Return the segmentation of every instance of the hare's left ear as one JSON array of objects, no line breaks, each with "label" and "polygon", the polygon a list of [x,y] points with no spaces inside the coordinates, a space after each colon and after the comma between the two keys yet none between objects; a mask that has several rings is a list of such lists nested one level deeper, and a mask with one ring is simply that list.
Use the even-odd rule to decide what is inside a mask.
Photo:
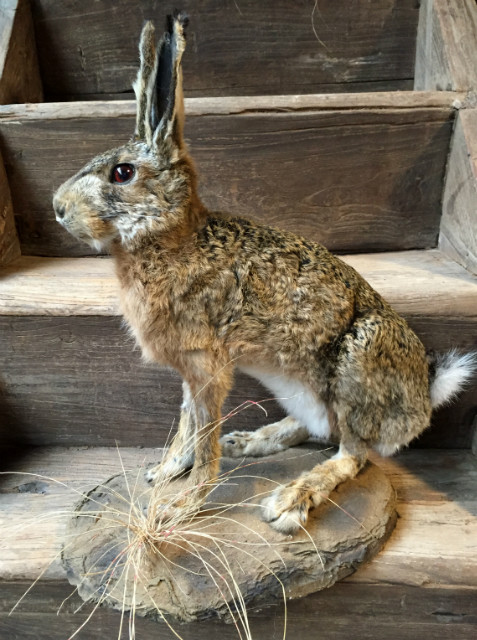
[{"label": "hare's left ear", "polygon": [[141,35],[140,48],[141,66],[134,86],[137,102],[137,114],[135,138],[144,141],[162,155],[168,155],[170,160],[174,160],[184,146],[183,137],[184,109],[181,61],[185,46],[185,37],[184,30],[188,22],[187,15],[179,13],[168,17],[167,29],[162,38],[156,53],[154,42],[154,28],[151,22],[146,23]]}]

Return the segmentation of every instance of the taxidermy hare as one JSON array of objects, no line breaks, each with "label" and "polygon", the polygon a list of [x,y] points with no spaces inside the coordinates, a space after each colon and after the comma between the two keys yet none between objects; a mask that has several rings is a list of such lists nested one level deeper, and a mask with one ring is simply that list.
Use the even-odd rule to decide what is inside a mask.
[{"label": "taxidermy hare", "polygon": [[[474,371],[474,357],[451,354],[429,359],[421,342],[405,322],[356,271],[319,245],[289,233],[207,210],[198,197],[195,170],[184,143],[181,60],[185,45],[185,15],[177,14],[168,21],[168,27],[156,49],[153,23],[145,23],[140,42],[140,70],[134,86],[137,100],[136,130],[130,143],[98,156],[59,188],[53,199],[57,220],[74,236],[113,254],[120,285],[122,312],[146,359],[172,367],[182,375],[184,396],[177,436],[161,463],[147,472],[149,481],[176,475],[191,467],[189,496],[177,508],[199,508],[218,473],[220,453],[232,457],[269,455],[313,437],[327,441],[332,435],[340,440],[338,455],[273,491],[263,502],[263,516],[277,530],[290,535],[306,524],[309,510],[323,501],[338,484],[356,475],[365,464],[370,447],[388,456],[407,444],[428,426],[432,408],[445,402],[454,395]],[[234,432],[220,439],[221,408],[230,389],[235,366],[254,377],[272,391],[289,415],[284,420],[251,432]]]}]

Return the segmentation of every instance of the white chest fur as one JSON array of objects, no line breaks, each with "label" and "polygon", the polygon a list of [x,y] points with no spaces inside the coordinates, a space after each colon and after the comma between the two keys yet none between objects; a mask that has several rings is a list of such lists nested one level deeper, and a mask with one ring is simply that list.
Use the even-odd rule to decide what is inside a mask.
[{"label": "white chest fur", "polygon": [[279,373],[275,374],[262,371],[253,367],[239,367],[244,372],[258,380],[273,393],[276,399],[286,411],[308,429],[311,437],[326,440],[330,434],[330,428],[327,409],[325,404],[315,397],[313,393],[299,381],[287,377]]}]

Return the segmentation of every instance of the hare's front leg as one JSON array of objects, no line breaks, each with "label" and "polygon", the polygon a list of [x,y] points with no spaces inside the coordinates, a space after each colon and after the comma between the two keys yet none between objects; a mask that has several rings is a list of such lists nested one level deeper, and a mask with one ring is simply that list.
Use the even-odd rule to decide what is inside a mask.
[{"label": "hare's front leg", "polygon": [[[189,462],[193,453],[193,466],[186,486],[166,510],[172,512],[175,508],[194,512],[198,510],[213,486],[219,471],[220,461],[220,446],[219,442],[221,423],[221,409],[232,383],[232,371],[230,366],[218,362],[206,354],[196,354],[189,363],[189,368],[182,373],[187,374],[186,387],[190,408],[189,423],[184,422],[177,448],[167,455],[164,463],[169,465],[168,469],[178,469],[178,463],[174,461],[174,454],[180,462]],[[161,465],[158,466],[157,477],[161,477]],[[192,451],[191,439],[195,443]],[[198,367],[199,362],[202,366]]]},{"label": "hare's front leg", "polygon": [[228,367],[215,367],[215,372],[206,378],[201,375],[188,380],[194,397],[194,404],[196,425],[194,463],[191,471],[189,483],[191,494],[187,501],[199,507],[213,487],[219,471],[220,466],[221,448],[219,443],[222,419],[221,410],[232,384],[232,370]]},{"label": "hare's front leg", "polygon": [[162,461],[147,471],[146,478],[149,482],[157,483],[180,475],[189,469],[193,466],[195,445],[196,423],[194,400],[188,383],[183,381],[183,400],[178,428],[177,432],[169,448],[166,452]]},{"label": "hare's front leg", "polygon": [[290,416],[287,417],[275,423],[260,428],[253,432],[241,431],[235,431],[225,435],[219,440],[222,447],[222,455],[235,458],[246,456],[260,457],[273,454],[294,446],[306,441],[310,436],[309,430],[297,420]]},{"label": "hare's front leg", "polygon": [[294,534],[307,523],[309,510],[323,502],[335,488],[339,484],[351,478],[355,477],[365,464],[367,459],[367,447],[362,441],[353,439],[347,443],[342,441],[337,455],[323,463],[318,465],[295,480],[274,490],[262,503],[264,520],[268,521],[273,528],[284,534]]}]

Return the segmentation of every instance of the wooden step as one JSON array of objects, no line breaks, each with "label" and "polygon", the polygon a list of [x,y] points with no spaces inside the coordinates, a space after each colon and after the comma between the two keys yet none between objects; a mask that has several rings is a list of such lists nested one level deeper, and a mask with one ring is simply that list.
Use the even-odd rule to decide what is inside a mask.
[{"label": "wooden step", "polygon": [[[313,2],[297,3],[291,0],[240,1],[226,5],[220,0],[182,0],[179,6],[190,14],[187,52],[184,62],[185,84],[189,95],[240,95],[406,89],[412,88],[419,8],[415,0],[359,0],[352,3],[333,0],[321,0],[315,7]],[[42,77],[47,99],[89,99],[106,95],[118,97],[131,92],[131,82],[137,71],[137,41],[144,19],[154,19],[158,29],[162,28],[165,18],[176,6],[171,0],[159,4],[153,0],[117,0],[113,5],[108,0],[57,2],[53,0],[35,0],[31,3]]]},{"label": "wooden step", "polygon": [[[312,637],[317,624],[327,627],[327,639],[348,640],[351,627],[355,638],[371,638],[366,630],[372,621],[373,637],[381,630],[388,639],[413,640],[424,635],[443,640],[470,640],[477,632],[477,558],[474,550],[477,537],[477,462],[471,452],[415,450],[405,452],[391,459],[374,459],[388,475],[397,491],[399,518],[394,532],[382,551],[367,565],[333,588],[288,604],[288,637]],[[40,448],[4,465],[9,471],[29,473],[34,475],[9,474],[0,477],[0,637],[12,640],[43,638],[50,640],[64,640],[85,620],[91,608],[72,614],[78,605],[77,596],[67,601],[58,613],[61,604],[72,591],[59,560],[67,518],[83,493],[121,470],[121,461],[125,468],[136,468],[160,458],[161,451],[152,449],[80,448]],[[282,637],[283,607],[277,606],[263,611],[251,612],[252,629],[264,640]],[[94,615],[85,632],[87,638],[107,640],[117,637],[120,614],[100,608]],[[236,638],[235,628],[211,622],[181,626],[178,630],[185,639],[219,637],[229,639]],[[137,618],[137,634],[144,640],[155,638],[166,630],[156,624]],[[41,575],[41,579],[10,618],[7,614],[28,587]],[[346,625],[343,619],[343,606],[346,610]],[[51,477],[64,484],[53,483]]]},{"label": "wooden step", "polygon": [[[24,256],[0,272],[0,381],[3,391],[0,406],[0,437],[3,442],[14,441],[33,444],[113,445],[117,440],[123,445],[163,445],[177,417],[181,398],[180,380],[175,373],[143,363],[130,338],[121,326],[116,297],[116,283],[110,258],[37,258]],[[428,348],[442,350],[458,347],[467,350],[477,348],[477,278],[436,250],[344,256],[405,317],[421,337]],[[473,419],[477,413],[476,385],[464,392],[456,404],[435,413],[432,426],[417,443],[421,446],[471,447]],[[239,375],[225,409],[227,413],[247,400],[261,401],[269,416],[254,404],[226,423],[225,429],[252,428],[278,418],[282,414],[264,389],[244,375]]]},{"label": "wooden step", "polygon": [[[311,237],[338,252],[364,252],[436,247],[438,239],[442,189],[455,112],[462,94],[439,92],[395,92],[389,93],[329,95],[186,99],[186,137],[199,170],[200,193],[208,207],[246,216]],[[2,106],[0,110],[0,145],[8,177],[23,254],[50,256],[90,256],[93,250],[68,235],[54,220],[51,201],[53,191],[97,154],[129,140],[134,127],[134,102],[125,101]]]}]

